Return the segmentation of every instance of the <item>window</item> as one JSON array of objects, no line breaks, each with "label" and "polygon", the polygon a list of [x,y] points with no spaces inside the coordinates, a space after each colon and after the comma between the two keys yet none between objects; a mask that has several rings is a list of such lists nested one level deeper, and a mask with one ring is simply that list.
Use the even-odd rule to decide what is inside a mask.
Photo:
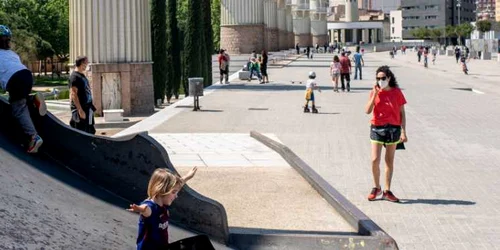
[{"label": "window", "polygon": [[392,18],[392,24],[396,23],[395,22],[395,20],[393,16]]},{"label": "window", "polygon": [[393,26],[392,28],[392,33],[396,32],[395,31],[395,28]]},{"label": "window", "polygon": [[437,16],[425,16],[425,18],[426,20],[431,19],[431,20],[436,19],[437,19]]}]

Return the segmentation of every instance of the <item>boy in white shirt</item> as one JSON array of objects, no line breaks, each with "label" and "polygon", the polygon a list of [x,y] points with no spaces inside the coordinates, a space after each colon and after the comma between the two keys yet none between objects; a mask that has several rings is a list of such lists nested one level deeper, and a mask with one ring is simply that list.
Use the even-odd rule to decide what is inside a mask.
[{"label": "boy in white shirt", "polygon": [[32,97],[28,96],[31,92],[33,84],[33,79],[32,74],[21,61],[19,56],[10,49],[10,42],[12,34],[9,28],[0,24],[0,82],[1,88],[9,92],[9,99],[12,109],[12,115],[18,122],[27,138],[28,144],[27,153],[36,153],[43,142],[42,138],[39,136],[31,119],[28,105],[34,106],[38,111],[41,116],[45,115],[47,111],[43,96],[39,93]]},{"label": "boy in white shirt", "polygon": [[310,73],[309,71],[309,79],[307,80],[305,97],[306,101],[304,108],[304,112],[306,113],[310,112],[308,105],[310,100],[312,103],[312,113],[318,113],[318,111],[315,106],[314,90],[316,90],[317,89],[320,93],[321,91],[319,87],[315,81],[316,76],[315,72],[311,71]]}]

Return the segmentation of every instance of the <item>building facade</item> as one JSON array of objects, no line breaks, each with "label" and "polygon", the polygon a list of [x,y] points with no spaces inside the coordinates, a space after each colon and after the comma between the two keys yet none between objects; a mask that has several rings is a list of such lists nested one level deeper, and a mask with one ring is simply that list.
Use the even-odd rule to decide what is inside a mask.
[{"label": "building facade", "polygon": [[499,0],[476,0],[476,16],[477,20],[487,19],[491,20],[495,20],[496,14],[496,8],[497,4],[495,3]]},{"label": "building facade", "polygon": [[392,11],[397,10],[401,7],[401,0],[370,0],[370,5],[369,3],[370,8],[368,9],[376,10],[380,10],[388,14]]},{"label": "building facade", "polygon": [[390,12],[390,40],[393,42],[398,42],[402,41],[403,37],[402,32],[402,20],[403,22],[402,15],[402,11],[400,10],[395,10]]},{"label": "building facade", "polygon": [[500,22],[500,0],[496,0],[495,3],[495,20],[498,22]]},{"label": "building facade", "polygon": [[422,27],[431,29],[436,28],[443,28],[448,25],[458,25],[465,22],[471,22],[475,20],[475,2],[471,1],[450,0],[448,1],[437,1],[430,3],[426,0],[401,0],[402,19],[403,39],[411,39],[415,38],[411,35],[412,30]]}]

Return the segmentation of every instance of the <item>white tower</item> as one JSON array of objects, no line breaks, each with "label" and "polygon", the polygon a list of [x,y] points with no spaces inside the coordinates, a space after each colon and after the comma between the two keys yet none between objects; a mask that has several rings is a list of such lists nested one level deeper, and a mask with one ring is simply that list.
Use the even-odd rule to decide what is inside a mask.
[{"label": "white tower", "polygon": [[345,0],[345,22],[355,22],[359,20],[358,5],[357,0]]}]

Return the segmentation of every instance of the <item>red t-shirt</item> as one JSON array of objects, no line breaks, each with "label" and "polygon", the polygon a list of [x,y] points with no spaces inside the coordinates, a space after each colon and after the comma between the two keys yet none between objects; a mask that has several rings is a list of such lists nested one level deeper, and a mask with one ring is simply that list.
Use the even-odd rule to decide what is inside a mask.
[{"label": "red t-shirt", "polygon": [[[401,125],[401,117],[400,110],[401,106],[406,105],[406,100],[402,92],[399,88],[392,88],[388,90],[381,90],[375,100],[373,112],[373,117],[371,121],[371,125],[380,126],[388,124],[395,125]],[[373,95],[373,90],[370,94],[370,99]]]},{"label": "red t-shirt", "polygon": [[340,63],[341,67],[340,69],[340,73],[350,73],[351,63],[348,57],[346,56],[342,56],[340,59]]}]

